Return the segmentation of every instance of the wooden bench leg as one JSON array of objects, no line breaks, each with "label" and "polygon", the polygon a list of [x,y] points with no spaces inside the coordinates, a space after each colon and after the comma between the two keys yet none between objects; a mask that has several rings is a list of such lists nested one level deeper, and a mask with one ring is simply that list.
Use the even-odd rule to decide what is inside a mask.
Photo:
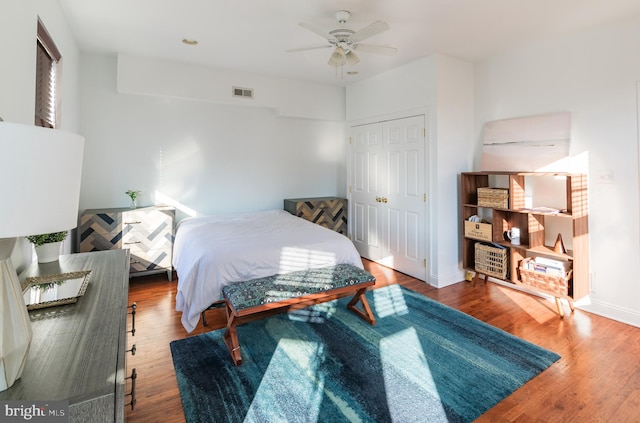
[{"label": "wooden bench leg", "polygon": [[227,324],[225,332],[223,336],[224,341],[228,349],[232,359],[235,365],[238,366],[242,364],[242,360],[239,342],[237,334],[236,325],[236,317],[228,304],[226,305],[227,319]]},{"label": "wooden bench leg", "polygon": [[[365,295],[366,287],[358,290],[354,296],[351,300],[347,305],[347,308],[366,321],[372,325],[376,325],[376,321],[370,308]],[[360,302],[363,310],[357,309],[357,303]]]}]

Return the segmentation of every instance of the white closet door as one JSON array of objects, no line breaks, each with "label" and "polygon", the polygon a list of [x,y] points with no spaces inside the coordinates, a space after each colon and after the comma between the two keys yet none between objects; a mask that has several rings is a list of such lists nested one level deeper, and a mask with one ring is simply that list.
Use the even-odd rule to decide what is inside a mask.
[{"label": "white closet door", "polygon": [[355,245],[362,256],[426,281],[426,203],[425,117],[422,115],[352,128],[352,185],[351,208],[352,234]]},{"label": "white closet door", "polygon": [[383,221],[382,208],[383,203],[375,201],[381,197],[380,191],[383,178],[381,173],[384,168],[381,164],[382,156],[382,125],[378,123],[362,126],[352,127],[352,171],[350,219],[352,223],[352,239],[361,256],[376,261],[381,260],[384,249],[382,225]]},{"label": "white closet door", "polygon": [[426,280],[425,259],[426,242],[425,161],[424,116],[417,116],[383,123],[383,161],[386,165],[383,193],[386,219],[384,224],[385,236],[384,251],[381,263],[422,280]]}]

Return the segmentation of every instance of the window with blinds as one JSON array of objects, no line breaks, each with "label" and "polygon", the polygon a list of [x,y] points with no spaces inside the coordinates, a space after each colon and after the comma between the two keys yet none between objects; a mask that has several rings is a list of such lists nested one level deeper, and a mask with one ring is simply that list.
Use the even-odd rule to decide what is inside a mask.
[{"label": "window with blinds", "polygon": [[35,125],[44,127],[55,128],[57,120],[57,85],[61,55],[53,40],[40,20],[38,20],[37,35],[36,81],[35,118]]}]

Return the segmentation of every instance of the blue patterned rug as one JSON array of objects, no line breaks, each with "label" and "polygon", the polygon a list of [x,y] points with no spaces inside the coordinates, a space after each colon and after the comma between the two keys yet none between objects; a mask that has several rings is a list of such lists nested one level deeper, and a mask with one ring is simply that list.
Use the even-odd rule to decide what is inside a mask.
[{"label": "blue patterned rug", "polygon": [[256,321],[237,327],[244,362],[238,367],[234,366],[222,338],[222,329],[170,343],[185,416],[188,423],[203,422],[466,422],[472,421],[559,359],[558,355],[497,329],[478,320],[397,285],[370,291],[367,296],[377,319],[377,326],[371,326],[345,309],[346,299],[323,304],[308,309]]}]

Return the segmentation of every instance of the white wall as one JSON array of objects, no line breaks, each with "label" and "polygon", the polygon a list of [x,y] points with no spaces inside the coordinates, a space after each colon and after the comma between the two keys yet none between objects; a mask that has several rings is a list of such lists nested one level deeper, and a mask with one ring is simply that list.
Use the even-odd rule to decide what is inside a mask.
[{"label": "white wall", "polygon": [[[39,16],[55,42],[62,55],[60,119],[59,128],[77,133],[79,103],[78,94],[79,60],[80,55],[78,47],[67,25],[58,2],[47,0],[0,0],[0,43],[2,54],[0,62],[0,115],[5,121],[29,124],[33,124],[35,107],[35,77],[37,20]],[[31,245],[22,238],[17,244],[12,257],[15,266],[20,272],[31,260]],[[70,251],[71,243],[66,242],[65,251]]]},{"label": "white wall", "polygon": [[416,110],[424,110],[428,116],[427,199],[428,215],[428,281],[432,286],[441,287],[458,282],[463,278],[460,264],[459,241],[460,221],[458,216],[459,204],[459,173],[469,169],[473,160],[475,141],[473,134],[473,90],[473,66],[469,63],[441,55],[435,55],[351,85],[347,86],[347,120],[351,123],[365,123],[414,114]]},{"label": "white wall", "polygon": [[384,118],[388,115],[435,105],[437,92],[437,62],[438,56],[425,57],[409,64],[347,86],[346,113],[347,122],[354,122],[371,120],[377,118]]},{"label": "white wall", "polygon": [[[82,59],[81,101],[82,107],[82,132],[86,140],[80,209],[127,206],[129,201],[124,192],[128,189],[140,189],[142,194],[139,204],[155,204],[167,199],[200,214],[230,213],[283,207],[283,199],[293,197],[345,195],[345,154],[347,144],[343,120],[338,121],[279,116],[262,89],[275,81],[257,78],[251,84],[262,97],[262,105],[248,106],[241,100],[216,98],[215,92],[230,98],[231,89],[226,79],[210,78],[211,73],[199,67],[166,63],[161,78],[164,84],[142,84],[145,66],[136,66],[146,62],[127,59],[127,67],[119,67],[115,57],[85,55]],[[300,107],[294,108],[312,116],[314,112],[304,105],[300,83],[276,81],[287,103],[278,111],[288,110],[297,97]],[[327,104],[314,116],[324,118],[331,115],[345,99],[343,90],[328,89],[321,104]],[[224,87],[196,99],[193,87],[219,84]],[[144,92],[144,96],[125,92]],[[116,87],[126,87],[121,93]]]},{"label": "white wall", "polygon": [[[494,58],[476,66],[476,133],[479,141],[483,123],[492,120],[568,110],[572,115],[572,135],[571,152],[573,156],[588,156],[590,207],[589,223],[592,283],[591,303],[584,308],[640,327],[640,285],[637,281],[637,266],[640,254],[639,237],[640,216],[638,202],[638,119],[636,85],[640,78],[640,51],[637,44],[640,39],[640,18],[524,47]],[[612,171],[614,183],[600,183],[599,176],[602,171]]]},{"label": "white wall", "polygon": [[431,178],[435,189],[431,196],[431,208],[437,210],[437,218],[432,224],[432,230],[437,233],[435,251],[437,255],[437,279],[433,285],[442,287],[462,280],[461,251],[460,241],[461,237],[460,194],[460,173],[469,169],[473,159],[474,149],[473,124],[474,114],[474,93],[473,64],[444,56],[439,56],[437,76],[437,104],[436,109],[437,119],[436,151],[430,165],[435,168]]},{"label": "white wall", "polygon": [[32,124],[34,120],[35,96],[35,67],[36,59],[35,48],[37,25],[37,13],[34,1],[6,0],[0,0],[0,8],[4,11],[11,10],[11,13],[0,13],[0,37],[3,55],[0,65],[0,115],[5,121]]},{"label": "white wall", "polygon": [[73,36],[68,27],[58,3],[47,0],[0,0],[0,28],[2,59],[0,63],[0,115],[5,121],[29,124],[33,124],[35,107],[35,80],[37,20],[39,16],[61,52],[62,79],[60,87],[61,104],[59,128],[65,130],[76,132],[78,128],[78,85],[80,52]]},{"label": "white wall", "polygon": [[[343,122],[345,118],[345,91],[343,87],[321,85],[286,79],[265,76],[249,73],[210,68],[181,63],[122,55],[118,55],[117,91],[121,93],[141,94],[173,98],[178,98],[242,106],[272,108],[278,116],[292,117]],[[232,97],[232,87],[250,88],[254,90],[252,99]]]}]

